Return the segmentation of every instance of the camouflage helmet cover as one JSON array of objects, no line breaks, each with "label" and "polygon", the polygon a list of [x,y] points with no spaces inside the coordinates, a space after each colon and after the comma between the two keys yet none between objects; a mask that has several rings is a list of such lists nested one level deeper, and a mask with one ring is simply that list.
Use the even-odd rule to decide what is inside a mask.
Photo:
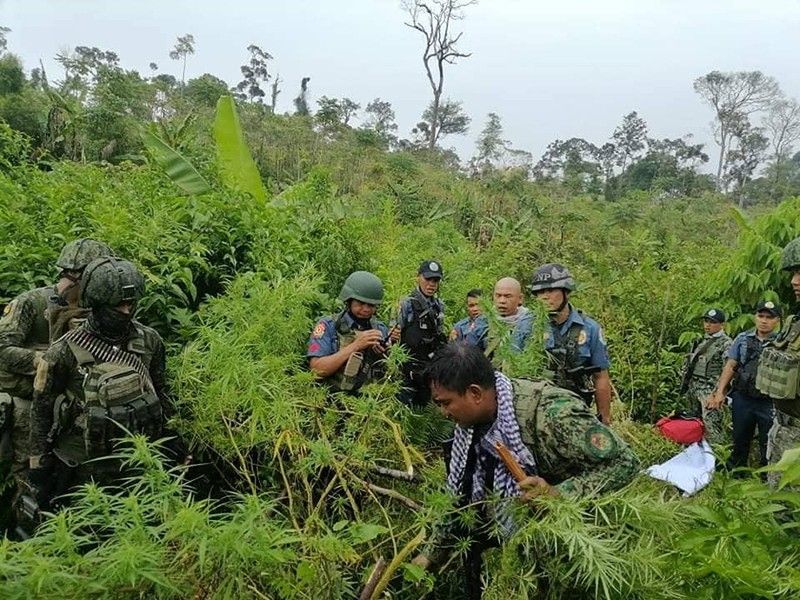
[{"label": "camouflage helmet cover", "polygon": [[357,271],[350,274],[345,281],[340,291],[339,298],[342,302],[346,302],[351,299],[355,299],[365,303],[376,305],[382,302],[384,294],[384,290],[382,282],[377,276],[372,273],[365,271]]},{"label": "camouflage helmet cover", "polygon": [[142,296],[144,292],[144,278],[135,266],[130,262],[112,257],[100,257],[87,265],[80,283],[80,290],[79,303],[81,307],[90,308],[105,306],[114,307],[124,302],[136,303]]},{"label": "camouflage helmet cover", "polygon": [[62,270],[77,271],[82,271],[89,263],[98,258],[111,256],[112,252],[106,244],[87,238],[82,238],[68,243],[63,248],[56,263],[57,267]]},{"label": "camouflage helmet cover", "polygon": [[575,281],[567,268],[560,264],[556,263],[548,263],[539,267],[535,272],[529,290],[534,292],[551,289],[565,289],[569,291],[574,291],[576,287]]},{"label": "camouflage helmet cover", "polygon": [[784,248],[781,254],[781,259],[780,266],[781,270],[790,271],[800,270],[800,237],[798,237],[789,242]]}]

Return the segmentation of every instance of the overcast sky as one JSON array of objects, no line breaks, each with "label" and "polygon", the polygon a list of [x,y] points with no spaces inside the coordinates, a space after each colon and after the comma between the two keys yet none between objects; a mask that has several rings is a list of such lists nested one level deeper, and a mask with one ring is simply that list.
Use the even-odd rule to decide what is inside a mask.
[{"label": "overcast sky", "polygon": [[[538,157],[551,140],[578,136],[600,144],[608,138],[625,113],[635,110],[647,121],[654,137],[677,137],[693,132],[696,140],[711,143],[710,124],[712,113],[692,90],[692,80],[712,70],[760,70],[777,78],[787,95],[800,98],[800,0],[483,0],[466,11],[461,49],[473,54],[446,71],[445,95],[461,101],[474,122],[467,137],[443,140],[467,158],[490,110],[502,117],[506,138]],[[80,0],[0,0],[0,24],[11,28],[9,50],[19,55],[29,70],[42,59],[52,80],[60,74],[52,57],[66,48],[83,45],[116,51],[124,67],[149,74],[148,63],[156,62],[162,71],[180,76],[180,64],[167,56],[177,36],[192,32],[196,40],[196,54],[188,58],[187,79],[209,71],[233,85],[240,80],[239,66],[247,60],[246,46],[254,42],[275,57],[271,67],[285,82],[277,104],[280,112],[289,110],[302,76],[309,76],[312,105],[318,96],[350,97],[363,105],[377,96],[394,103],[401,135],[406,137],[431,97],[421,62],[421,34],[406,27],[399,0],[265,0],[257,1],[159,0],[98,1]]]}]

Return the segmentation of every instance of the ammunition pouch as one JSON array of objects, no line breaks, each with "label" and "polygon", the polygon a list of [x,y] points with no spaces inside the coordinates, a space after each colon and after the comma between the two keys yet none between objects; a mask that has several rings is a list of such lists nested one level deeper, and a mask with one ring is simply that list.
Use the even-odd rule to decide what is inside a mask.
[{"label": "ammunition pouch", "polygon": [[794,339],[787,339],[765,346],[762,351],[755,380],[755,387],[763,394],[772,398],[778,411],[796,417],[800,417],[800,399],[797,394],[800,390],[800,336]]}]

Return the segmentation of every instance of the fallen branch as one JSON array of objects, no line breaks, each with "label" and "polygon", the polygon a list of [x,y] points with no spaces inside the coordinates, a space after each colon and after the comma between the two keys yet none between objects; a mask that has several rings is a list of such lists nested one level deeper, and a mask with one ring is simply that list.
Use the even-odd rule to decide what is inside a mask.
[{"label": "fallen branch", "polygon": [[380,557],[376,563],[370,576],[359,597],[359,600],[370,600],[380,579],[386,568],[387,564],[384,558]]}]

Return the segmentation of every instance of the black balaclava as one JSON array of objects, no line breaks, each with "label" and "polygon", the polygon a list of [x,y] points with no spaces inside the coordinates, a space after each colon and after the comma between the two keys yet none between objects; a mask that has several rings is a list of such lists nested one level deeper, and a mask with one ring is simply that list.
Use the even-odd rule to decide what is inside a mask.
[{"label": "black balaclava", "polygon": [[115,345],[120,343],[126,341],[130,333],[133,316],[133,310],[128,314],[120,312],[111,307],[105,306],[94,307],[88,318],[88,325],[90,330],[104,340]]}]

